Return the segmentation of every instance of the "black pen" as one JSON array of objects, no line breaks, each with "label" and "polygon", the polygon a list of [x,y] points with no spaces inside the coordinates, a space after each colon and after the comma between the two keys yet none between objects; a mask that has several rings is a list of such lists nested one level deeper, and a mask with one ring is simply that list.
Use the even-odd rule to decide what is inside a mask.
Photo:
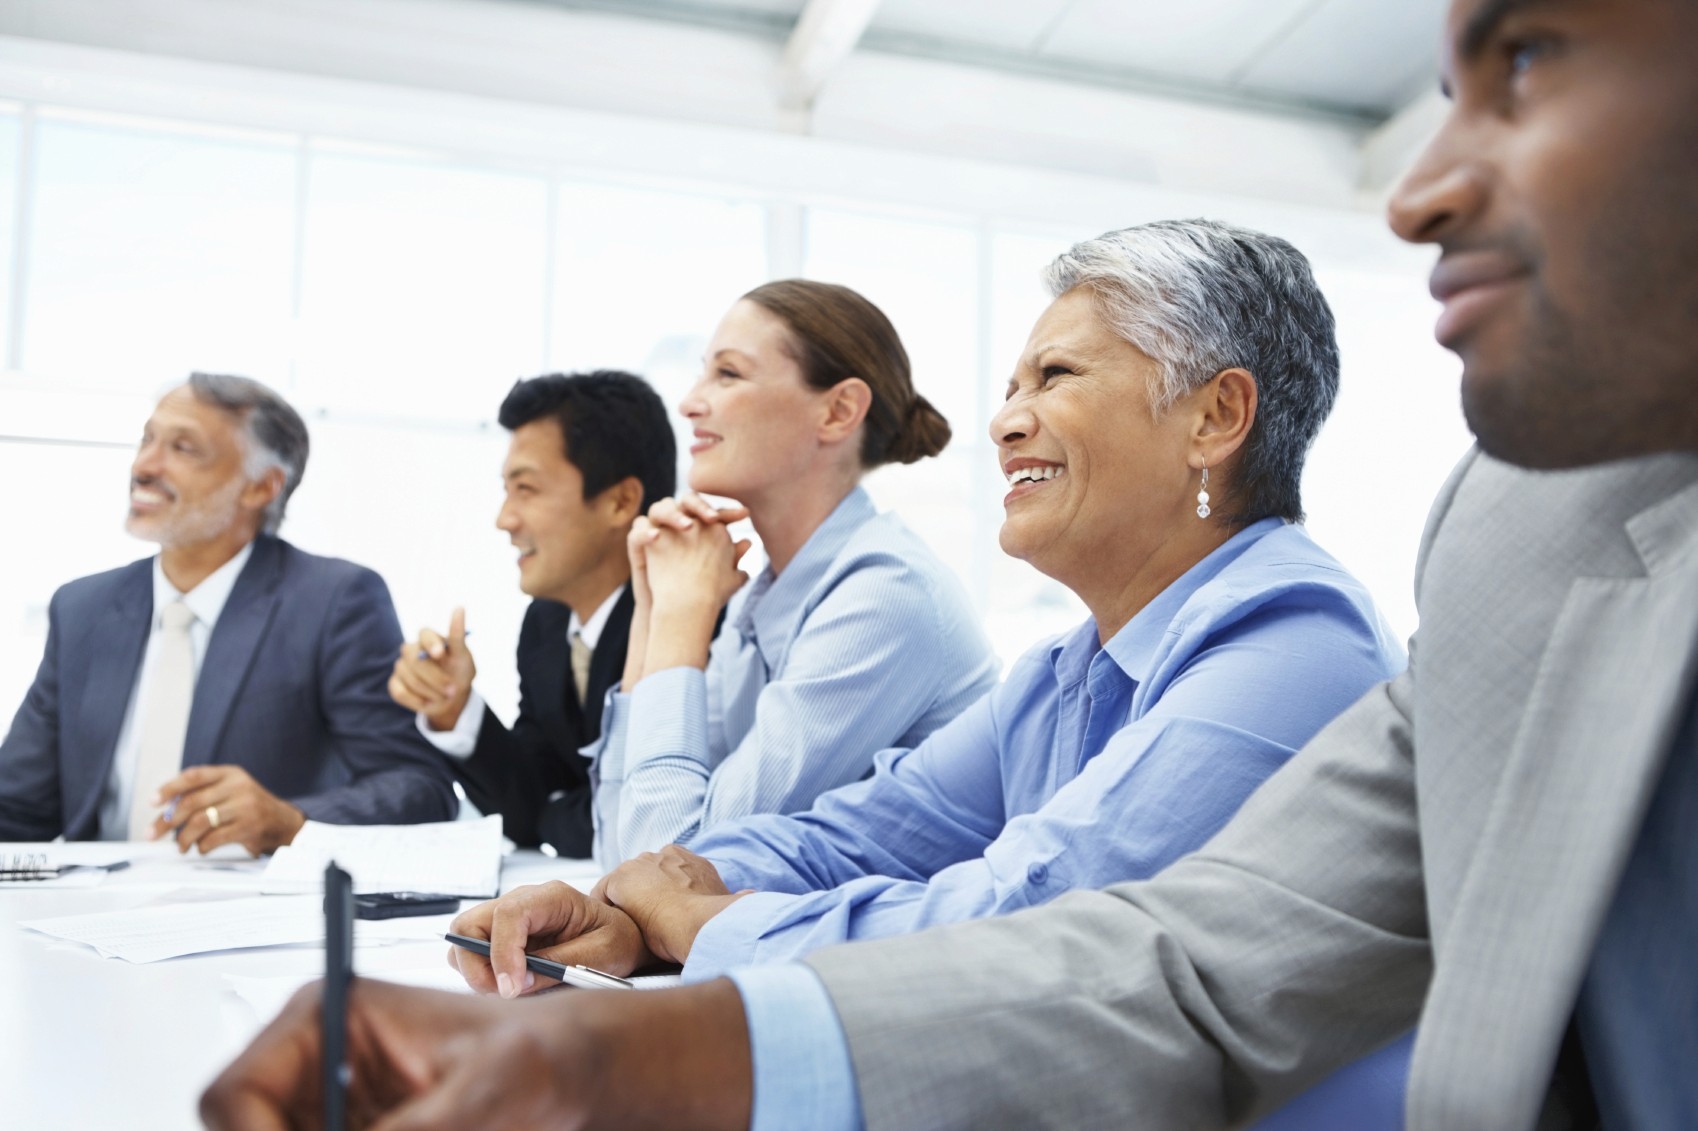
[{"label": "black pen", "polygon": [[323,1122],[324,1131],[344,1131],[345,1089],[350,1075],[346,1064],[347,998],[352,975],[352,954],[354,909],[351,876],[332,862],[325,869],[325,930],[326,960],[325,983],[321,1001]]},{"label": "black pen", "polygon": [[[534,955],[526,954],[526,965],[531,972],[582,988],[634,989],[634,983],[626,979],[582,965],[567,965]],[[447,932],[445,939],[455,946],[489,957],[490,949],[487,941]]]}]

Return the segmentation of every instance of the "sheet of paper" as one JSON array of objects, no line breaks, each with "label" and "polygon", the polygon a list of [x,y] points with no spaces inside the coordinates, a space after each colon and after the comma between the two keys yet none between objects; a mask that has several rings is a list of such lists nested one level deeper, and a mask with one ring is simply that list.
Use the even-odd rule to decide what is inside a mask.
[{"label": "sheet of paper", "polygon": [[[299,988],[317,979],[317,975],[288,975],[265,977],[240,976],[226,974],[224,978],[236,995],[248,1004],[262,1020],[275,1016]],[[414,970],[379,971],[372,974],[372,978],[413,986],[468,994],[472,992],[460,975],[443,964],[430,969]]]},{"label": "sheet of paper", "polygon": [[499,888],[503,842],[500,817],[492,815],[478,820],[390,826],[348,826],[307,822],[292,844],[276,851],[265,871],[265,890],[279,892],[320,891],[326,864],[332,860],[352,874],[356,893],[412,891],[476,898],[493,898]]},{"label": "sheet of paper", "polygon": [[[325,932],[322,895],[218,899],[26,921],[19,925],[54,937],[93,947],[102,957],[115,957],[140,964],[186,955],[278,945],[322,943]],[[355,922],[355,946],[367,946],[440,938],[452,915]]]}]

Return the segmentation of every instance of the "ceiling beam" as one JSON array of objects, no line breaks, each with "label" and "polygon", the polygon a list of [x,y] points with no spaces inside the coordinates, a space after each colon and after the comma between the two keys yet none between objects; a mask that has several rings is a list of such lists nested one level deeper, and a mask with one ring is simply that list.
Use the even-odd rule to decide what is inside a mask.
[{"label": "ceiling beam", "polygon": [[780,105],[787,110],[807,110],[836,69],[856,47],[878,8],[880,0],[809,0],[787,42],[779,72]]},{"label": "ceiling beam", "polygon": [[1412,100],[1366,137],[1361,144],[1358,188],[1362,193],[1377,197],[1387,194],[1436,133],[1449,111],[1450,103],[1437,89],[1430,89]]}]

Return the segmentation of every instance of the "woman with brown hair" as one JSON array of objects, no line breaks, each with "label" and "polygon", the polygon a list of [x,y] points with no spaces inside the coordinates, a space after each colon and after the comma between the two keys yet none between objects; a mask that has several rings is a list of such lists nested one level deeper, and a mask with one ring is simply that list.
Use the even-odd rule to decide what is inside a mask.
[{"label": "woman with brown hair", "polygon": [[[609,868],[638,853],[682,842],[725,819],[806,809],[820,793],[866,776],[879,749],[914,746],[994,686],[999,667],[957,579],[894,515],[878,513],[858,481],[872,467],[934,456],[950,439],[949,424],[913,387],[907,355],[894,328],[879,309],[849,287],[787,279],[751,290],[726,314],[708,346],[703,374],[679,406],[693,426],[691,489],[738,503],[718,510],[695,495],[659,501],[633,530],[630,542],[635,603],[624,684],[608,698],[601,740],[592,747],[597,860]],[[731,539],[726,524],[749,517],[769,562],[752,584],[737,564],[750,543]]]}]

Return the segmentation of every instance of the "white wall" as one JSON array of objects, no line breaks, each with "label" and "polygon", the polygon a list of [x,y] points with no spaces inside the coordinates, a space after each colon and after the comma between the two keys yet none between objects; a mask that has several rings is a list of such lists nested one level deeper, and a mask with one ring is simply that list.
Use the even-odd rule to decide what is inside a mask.
[{"label": "white wall", "polygon": [[1352,125],[1201,108],[906,59],[853,56],[803,125],[775,111],[769,84],[777,47],[718,33],[513,5],[437,0],[131,0],[24,0],[0,10],[0,186],[0,475],[0,526],[8,546],[0,567],[0,717],[21,697],[41,652],[47,599],[58,582],[147,552],[120,532],[127,450],[155,392],[190,368],[237,370],[275,383],[308,414],[315,454],[284,533],[307,548],[367,562],[389,578],[405,626],[442,623],[453,603],[469,604],[486,695],[504,711],[514,700],[511,645],[522,608],[504,538],[492,529],[503,435],[488,422],[511,380],[549,368],[615,364],[644,371],[674,401],[719,310],[760,278],[802,271],[859,286],[890,312],[914,352],[920,388],[949,411],[959,439],[939,461],[873,475],[873,494],[928,535],[968,583],[1006,656],[1078,613],[1066,594],[995,550],[1001,483],[983,430],[1013,356],[1042,303],[1035,270],[1069,241],[1158,216],[1212,215],[1286,235],[1311,255],[1338,314],[1346,369],[1340,407],[1315,450],[1305,487],[1313,531],[1375,590],[1396,628],[1413,629],[1409,568],[1427,502],[1467,440],[1455,407],[1455,363],[1431,342],[1425,254],[1400,247],[1357,201],[1361,131]]}]

